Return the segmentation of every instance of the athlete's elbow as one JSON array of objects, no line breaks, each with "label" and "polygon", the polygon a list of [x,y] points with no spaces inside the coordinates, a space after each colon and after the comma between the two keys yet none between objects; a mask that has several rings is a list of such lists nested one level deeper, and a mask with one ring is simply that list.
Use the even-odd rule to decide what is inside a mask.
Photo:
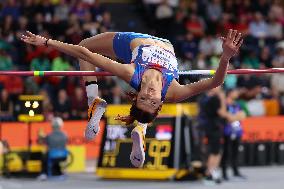
[{"label": "athlete's elbow", "polygon": [[215,88],[218,87],[224,83],[224,80],[213,80],[211,86],[211,88]]}]

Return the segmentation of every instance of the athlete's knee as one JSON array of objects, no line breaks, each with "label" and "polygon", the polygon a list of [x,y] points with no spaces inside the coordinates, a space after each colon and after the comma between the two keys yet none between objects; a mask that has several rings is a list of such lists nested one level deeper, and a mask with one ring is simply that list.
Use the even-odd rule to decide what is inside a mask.
[{"label": "athlete's knee", "polygon": [[81,46],[88,48],[88,44],[90,40],[91,39],[86,38],[88,39],[84,39],[78,44]]},{"label": "athlete's knee", "polygon": [[81,46],[83,46],[87,48],[94,45],[94,43],[104,43],[108,41],[109,39],[113,39],[113,38],[115,34],[115,32],[106,32],[104,33],[98,34],[92,37],[84,39],[78,44]]}]

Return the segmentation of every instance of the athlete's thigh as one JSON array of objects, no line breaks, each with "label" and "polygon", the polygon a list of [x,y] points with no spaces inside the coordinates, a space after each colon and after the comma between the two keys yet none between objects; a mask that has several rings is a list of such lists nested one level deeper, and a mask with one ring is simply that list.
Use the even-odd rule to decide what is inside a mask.
[{"label": "athlete's thigh", "polygon": [[85,47],[91,51],[97,53],[111,58],[115,58],[116,57],[115,53],[113,49],[113,40],[116,33],[117,32],[105,32],[83,40],[80,43],[80,45]]}]

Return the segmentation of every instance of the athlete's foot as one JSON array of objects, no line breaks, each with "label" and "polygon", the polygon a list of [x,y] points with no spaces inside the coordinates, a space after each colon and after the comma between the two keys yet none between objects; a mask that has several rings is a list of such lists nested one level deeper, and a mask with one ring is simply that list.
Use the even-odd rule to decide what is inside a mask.
[{"label": "athlete's foot", "polygon": [[85,130],[85,138],[88,140],[92,140],[99,132],[100,128],[99,123],[101,118],[105,111],[107,105],[106,101],[98,97],[97,97],[89,107],[88,110],[88,122],[87,126]]},{"label": "athlete's foot", "polygon": [[144,163],[145,159],[145,147],[146,149],[145,141],[145,137],[143,132],[143,128],[142,127],[138,125],[132,130],[131,135],[132,141],[133,139],[132,151],[130,155],[130,159],[133,166],[138,167],[142,167]]}]

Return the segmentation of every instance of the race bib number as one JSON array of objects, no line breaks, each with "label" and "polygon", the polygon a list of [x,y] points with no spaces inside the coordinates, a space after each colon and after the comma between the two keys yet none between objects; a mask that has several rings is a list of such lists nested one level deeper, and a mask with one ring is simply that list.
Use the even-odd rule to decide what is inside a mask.
[{"label": "race bib number", "polygon": [[176,57],[170,52],[162,48],[161,48],[154,46],[150,46],[148,47],[143,47],[142,50],[142,64],[155,64],[159,66],[163,67],[171,71],[176,71],[178,65]]}]

